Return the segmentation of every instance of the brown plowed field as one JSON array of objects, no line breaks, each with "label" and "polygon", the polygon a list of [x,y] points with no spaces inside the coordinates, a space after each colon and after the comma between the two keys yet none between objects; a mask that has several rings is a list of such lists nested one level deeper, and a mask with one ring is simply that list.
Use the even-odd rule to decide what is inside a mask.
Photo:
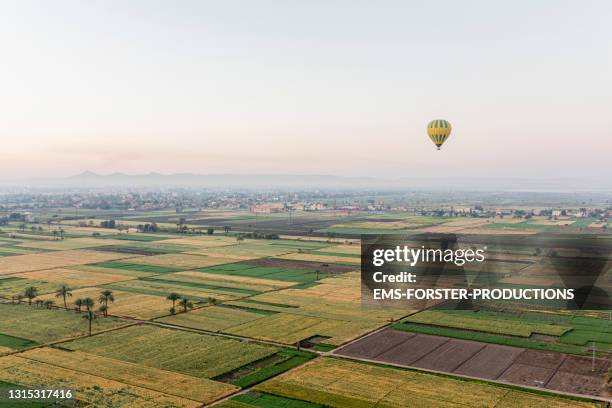
[{"label": "brown plowed field", "polygon": [[328,272],[339,273],[359,270],[359,266],[342,265],[330,263],[330,264],[318,262],[302,261],[297,261],[274,258],[260,258],[260,259],[245,261],[248,264],[263,267],[269,267],[289,269],[308,270],[314,271],[318,269],[322,272]]},{"label": "brown plowed field", "polygon": [[610,361],[603,359],[595,359],[594,371],[591,358],[560,353],[511,347],[464,340],[385,329],[335,351],[335,354],[430,370],[503,382],[523,386],[538,387],[575,394],[609,397],[605,385],[605,379],[610,366]]},{"label": "brown plowed field", "polygon": [[361,341],[352,344],[343,349],[342,354],[350,356],[354,356],[371,359],[377,357],[384,352],[394,347],[415,336],[414,333],[395,331],[385,331],[385,336],[370,336]]},{"label": "brown plowed field", "polygon": [[398,364],[410,365],[431,352],[449,340],[448,338],[421,334],[417,334],[417,335],[386,351],[379,355],[377,359]]},{"label": "brown plowed field", "polygon": [[496,345],[487,345],[473,357],[465,362],[454,371],[455,373],[465,375],[489,379],[497,379],[514,361],[525,349]]},{"label": "brown plowed field", "polygon": [[438,348],[438,349],[415,362],[413,366],[440,371],[453,371],[459,367],[464,362],[484,348],[485,346],[481,343],[470,341],[452,339]]}]

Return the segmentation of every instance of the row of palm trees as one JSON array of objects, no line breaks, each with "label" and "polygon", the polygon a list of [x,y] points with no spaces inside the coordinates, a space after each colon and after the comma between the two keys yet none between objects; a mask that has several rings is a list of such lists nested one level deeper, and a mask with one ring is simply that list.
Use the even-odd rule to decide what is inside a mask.
[{"label": "row of palm trees", "polygon": [[[166,299],[172,301],[172,306],[169,311],[173,315],[177,313],[176,305],[177,307],[177,301],[179,306],[184,314],[190,309],[194,309],[194,303],[190,299],[185,296],[182,296],[177,293],[173,292],[168,295]],[[217,299],[213,297],[208,297],[208,303],[213,305],[217,304]]]},{"label": "row of palm trees", "polygon": [[[94,310],[95,302],[91,297],[79,298],[74,301],[77,312],[81,313],[83,308],[87,309],[82,317],[88,321],[88,332],[91,337],[92,322],[98,317]],[[13,296],[13,303],[20,303],[24,297],[28,299],[28,304],[31,306],[33,302],[38,307],[44,307],[51,309],[56,304],[52,299],[44,300],[40,299],[34,300],[38,295],[38,288],[31,286],[25,289],[23,295]],[[103,314],[104,317],[108,317],[108,313],[109,303],[113,303],[115,299],[112,291],[106,289],[101,291],[98,299],[100,306],[97,311]],[[56,291],[54,295],[58,298],[62,298],[64,307],[68,311],[67,298],[72,297],[72,289],[63,283]]]},{"label": "row of palm trees", "polygon": [[[89,297],[84,298],[77,298],[74,302],[76,311],[81,314],[84,307],[86,312],[82,317],[88,321],[88,332],[91,337],[92,322],[99,316],[94,312],[95,301]],[[169,312],[173,315],[177,313],[177,303],[183,313],[194,308],[194,303],[188,297],[172,292],[167,296],[167,300],[173,301]],[[97,311],[103,314],[104,317],[108,317],[108,313],[109,303],[113,303],[115,299],[112,290],[105,289],[101,291],[98,300],[100,305]],[[23,295],[13,296],[13,303],[20,303],[24,296],[28,300],[28,304],[32,305],[33,300],[38,296],[38,289],[34,286],[30,286],[25,289]],[[72,297],[72,289],[68,286],[63,284],[56,290],[55,294],[56,298],[62,298],[64,309],[68,310],[67,298]],[[45,307],[49,309],[55,307],[55,302],[51,299],[46,300],[39,299],[34,302],[37,307]],[[217,304],[218,300],[212,296],[207,299],[209,304],[213,305]]]}]

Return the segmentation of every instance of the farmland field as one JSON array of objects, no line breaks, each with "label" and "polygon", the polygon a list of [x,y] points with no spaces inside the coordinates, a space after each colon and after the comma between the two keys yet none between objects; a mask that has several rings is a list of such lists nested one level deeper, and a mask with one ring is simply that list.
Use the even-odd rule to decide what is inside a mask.
[{"label": "farmland field", "polygon": [[265,314],[251,312],[237,308],[213,306],[192,311],[188,313],[180,313],[176,315],[156,319],[159,321],[187,327],[211,331],[220,331],[265,317]]},{"label": "farmland field", "polygon": [[5,257],[0,258],[0,275],[6,275],[15,273],[56,268],[74,265],[88,264],[129,257],[129,255],[99,252],[88,250],[69,250],[65,251],[61,251]]},{"label": "farmland field", "polygon": [[7,382],[27,387],[38,388],[72,389],[78,396],[78,401],[95,406],[147,407],[168,406],[194,408],[199,407],[201,403],[151,390],[151,389],[128,385],[124,383],[95,375],[62,368],[57,366],[16,356],[0,357],[0,381]]},{"label": "farmland field", "polygon": [[[612,349],[612,323],[608,320],[599,319],[585,316],[568,314],[556,314],[536,312],[526,312],[518,315],[514,314],[482,311],[477,312],[465,311],[425,311],[411,316],[402,323],[394,325],[395,328],[429,334],[435,334],[463,339],[480,340],[493,343],[577,354],[588,354],[587,345],[592,342],[596,342],[600,351],[604,352]],[[546,341],[539,338],[537,334],[547,335]]]},{"label": "farmland field", "polygon": [[129,279],[122,275],[105,274],[94,272],[64,268],[58,268],[56,269],[36,271],[12,275],[12,276],[25,279],[42,281],[57,284],[66,284],[74,288],[86,286],[90,286],[101,285]]},{"label": "farmland field", "polygon": [[0,296],[10,300],[14,296],[22,295],[27,287],[34,286],[38,289],[41,294],[54,292],[57,288],[57,284],[45,281],[21,278],[14,275],[10,275],[4,277],[0,276]]},{"label": "farmland field", "polygon": [[[552,351],[541,351],[503,345],[496,345],[477,341],[453,339],[448,337],[385,329],[336,351],[335,354],[357,358],[364,358],[368,360],[457,375],[462,375],[489,380],[501,381],[513,384],[586,395],[606,395],[607,373],[611,363],[605,358],[590,359]],[[589,359],[592,365],[590,369],[585,368]],[[582,371],[578,370],[577,366],[582,366]]]},{"label": "farmland field", "polygon": [[79,339],[62,345],[67,349],[81,351],[124,361],[177,372],[201,378],[211,378],[232,370],[275,353],[279,350],[272,346],[248,343],[226,338],[143,325],[144,326],[133,326],[100,335]]},{"label": "farmland field", "polygon": [[149,266],[155,266],[177,268],[182,268],[182,270],[201,268],[209,266],[232,262],[232,258],[225,258],[202,255],[178,254],[166,254],[147,257],[130,258],[129,262]]},{"label": "farmland field", "polygon": [[[23,304],[19,305],[0,304],[0,335],[7,335],[25,339],[40,344],[85,335],[87,326],[80,315],[68,311],[43,309]],[[111,318],[97,319],[92,328],[94,332],[106,330],[127,324]]]},{"label": "farmland field", "polygon": [[141,387],[170,395],[195,401],[208,402],[236,391],[237,387],[203,378],[195,377],[145,366],[105,357],[85,352],[75,351],[70,352],[51,348],[37,348],[18,355],[19,357],[91,375],[100,376],[107,379],[121,382],[132,386]]},{"label": "farmland field", "polygon": [[447,377],[330,358],[323,358],[255,387],[255,390],[292,399],[300,400],[331,407],[363,407],[382,406],[386,407],[413,406],[441,406],[450,407],[473,406],[520,407],[533,406],[578,407],[596,407],[593,403],[570,400],[551,395],[532,394],[488,384],[459,380]]},{"label": "farmland field", "polygon": [[[114,290],[115,301],[109,304],[109,314],[119,316],[129,316],[142,319],[147,319],[168,314],[171,303],[165,299],[165,297],[135,292]],[[70,308],[76,307],[75,303],[76,299],[82,299],[87,298],[98,299],[100,292],[105,289],[101,287],[91,287],[73,290],[71,297],[67,299],[67,303]],[[55,295],[45,295],[40,298],[45,299],[56,300]]]},{"label": "farmland field", "polygon": [[[79,406],[120,407],[199,407],[204,404],[228,408],[419,407],[441,406],[524,407],[601,407],[593,400],[571,399],[547,394],[552,390],[608,400],[607,355],[612,349],[612,329],[607,311],[561,312],[492,302],[475,305],[474,311],[434,308],[419,312],[409,308],[374,308],[361,304],[360,233],[457,234],[461,248],[469,247],[486,235],[497,234],[489,246],[487,263],[451,268],[467,277],[499,279],[502,285],[552,285],[551,272],[570,270],[569,263],[541,262],[540,255],[564,240],[563,229],[603,230],[595,220],[509,217],[416,215],[420,209],[371,212],[332,211],[254,214],[245,206],[239,209],[103,210],[85,209],[82,218],[57,220],[61,213],[45,212],[51,223],[24,229],[12,221],[0,231],[0,384],[64,386],[77,390]],[[88,334],[87,307],[77,307],[77,299],[93,299],[92,336]],[[592,235],[603,264],[607,263],[606,239]],[[62,284],[70,288],[66,300],[69,311],[63,310],[63,298],[55,293]],[[570,248],[560,248],[556,254],[562,260],[576,255]],[[38,289],[29,307],[25,292],[30,286]],[[590,359],[594,342],[597,346],[593,371]],[[105,306],[102,291],[110,291],[112,297]],[[114,219],[116,228],[99,227]],[[532,387],[542,392],[532,392],[520,387]],[[156,221],[157,233],[149,228]],[[430,369],[446,375],[429,374]]]}]

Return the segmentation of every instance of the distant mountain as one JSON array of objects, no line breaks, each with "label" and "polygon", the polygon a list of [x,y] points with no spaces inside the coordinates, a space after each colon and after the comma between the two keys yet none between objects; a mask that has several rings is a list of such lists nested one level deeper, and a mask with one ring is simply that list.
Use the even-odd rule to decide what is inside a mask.
[{"label": "distant mountain", "polygon": [[398,178],[350,177],[331,175],[321,175],[255,174],[251,175],[231,174],[194,174],[190,173],[172,174],[162,174],[154,172],[143,174],[127,174],[119,172],[103,175],[90,171],[86,171],[72,177],[42,179],[13,182],[2,182],[3,186],[62,188],[124,188],[183,187],[216,189],[235,189],[256,190],[273,189],[368,190],[440,190],[509,191],[555,191],[564,192],[581,191],[612,191],[612,180],[591,180],[575,178],[569,179],[529,179],[448,177],[444,178],[418,178],[402,177]]}]

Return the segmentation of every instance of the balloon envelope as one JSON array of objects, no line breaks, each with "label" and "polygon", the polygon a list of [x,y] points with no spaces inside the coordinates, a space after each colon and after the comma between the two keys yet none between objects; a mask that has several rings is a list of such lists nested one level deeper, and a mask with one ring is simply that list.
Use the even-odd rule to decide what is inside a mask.
[{"label": "balloon envelope", "polygon": [[438,151],[442,145],[446,141],[450,134],[452,129],[450,122],[442,119],[436,119],[428,123],[427,130],[428,136],[437,147]]}]

